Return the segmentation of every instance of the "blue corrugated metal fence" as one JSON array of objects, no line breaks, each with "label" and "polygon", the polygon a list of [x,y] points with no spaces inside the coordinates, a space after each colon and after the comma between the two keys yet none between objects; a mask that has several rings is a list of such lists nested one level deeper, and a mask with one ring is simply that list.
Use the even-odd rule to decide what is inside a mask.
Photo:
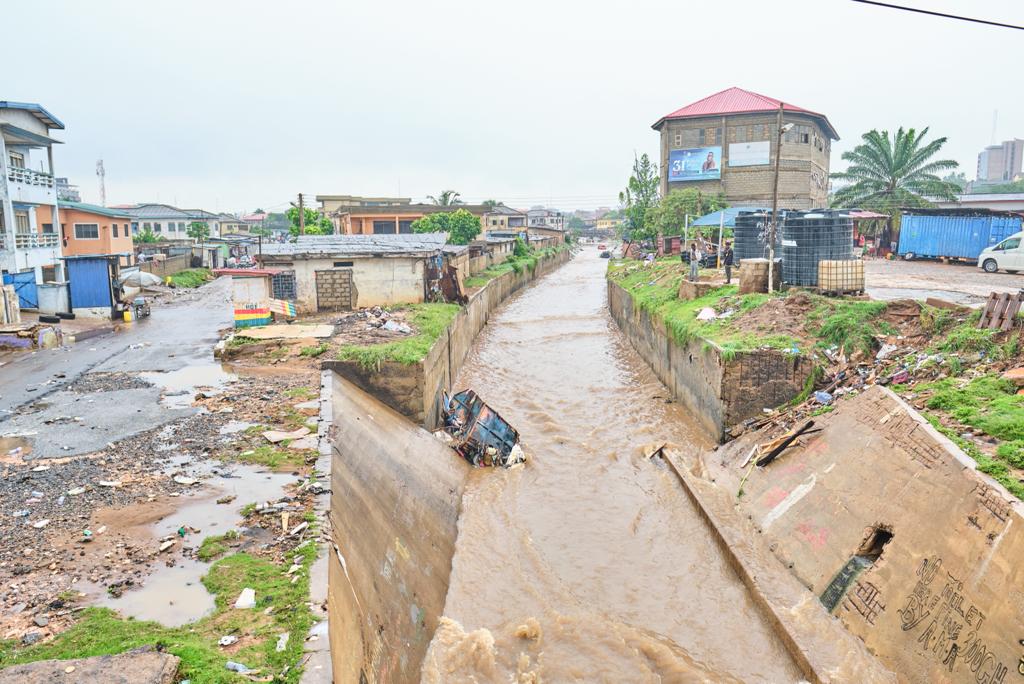
[{"label": "blue corrugated metal fence", "polygon": [[71,258],[66,260],[72,308],[111,307],[113,303],[111,279],[109,262],[105,259]]}]

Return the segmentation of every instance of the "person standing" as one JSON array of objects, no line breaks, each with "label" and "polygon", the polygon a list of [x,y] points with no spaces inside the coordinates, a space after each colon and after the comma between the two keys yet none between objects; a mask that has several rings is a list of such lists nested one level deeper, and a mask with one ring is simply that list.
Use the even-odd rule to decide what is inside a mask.
[{"label": "person standing", "polygon": [[731,284],[731,274],[734,257],[734,253],[730,241],[727,241],[723,250],[722,257],[722,262],[724,266],[726,279],[726,284]]},{"label": "person standing", "polygon": [[699,263],[702,257],[700,250],[697,247],[696,243],[691,243],[689,251],[689,280],[695,282],[699,279]]}]

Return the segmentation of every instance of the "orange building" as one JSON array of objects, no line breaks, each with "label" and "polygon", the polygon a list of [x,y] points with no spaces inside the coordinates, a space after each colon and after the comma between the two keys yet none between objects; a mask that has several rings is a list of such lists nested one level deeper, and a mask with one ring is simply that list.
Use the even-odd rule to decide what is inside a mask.
[{"label": "orange building", "polygon": [[[62,241],[63,256],[132,253],[134,247],[131,232],[131,216],[121,210],[83,203],[61,200],[59,204],[61,224],[59,233]],[[41,204],[37,209],[38,221],[43,227],[44,232],[52,231],[52,208]]]}]

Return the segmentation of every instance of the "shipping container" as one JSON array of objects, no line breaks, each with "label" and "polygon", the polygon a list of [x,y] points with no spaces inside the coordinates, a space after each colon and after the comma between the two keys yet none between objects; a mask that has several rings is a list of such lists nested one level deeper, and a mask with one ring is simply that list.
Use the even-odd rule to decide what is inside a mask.
[{"label": "shipping container", "polygon": [[981,213],[950,213],[946,214],[929,212],[925,213],[903,213],[901,220],[898,254],[906,258],[949,258],[976,259],[982,250],[1021,230],[1022,221],[1021,216],[1001,212]]}]

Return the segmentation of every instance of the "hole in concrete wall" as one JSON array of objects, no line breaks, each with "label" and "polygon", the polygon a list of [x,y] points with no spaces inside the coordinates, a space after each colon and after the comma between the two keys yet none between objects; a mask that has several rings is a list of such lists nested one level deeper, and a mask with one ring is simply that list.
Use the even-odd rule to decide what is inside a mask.
[{"label": "hole in concrete wall", "polygon": [[856,555],[866,559],[873,563],[880,558],[886,545],[891,541],[894,535],[891,526],[880,524],[869,528],[868,532],[857,551]]}]

